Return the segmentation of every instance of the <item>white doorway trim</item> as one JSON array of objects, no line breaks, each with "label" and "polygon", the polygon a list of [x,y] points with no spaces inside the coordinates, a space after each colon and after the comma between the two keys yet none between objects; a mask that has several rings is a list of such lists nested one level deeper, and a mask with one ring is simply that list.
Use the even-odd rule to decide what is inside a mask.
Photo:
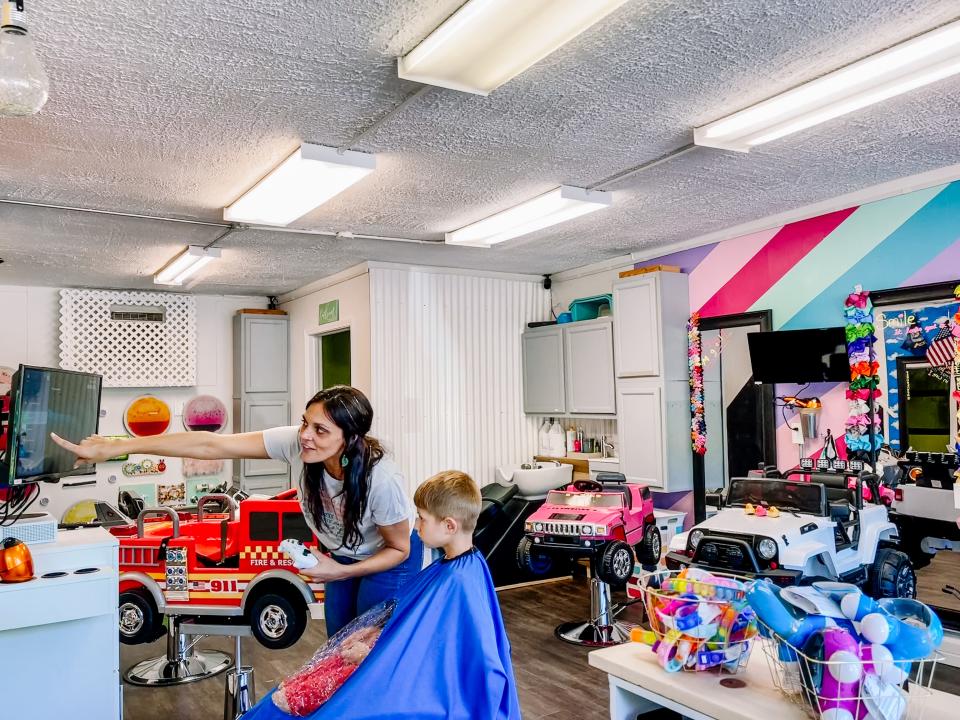
[{"label": "white doorway trim", "polygon": [[[312,397],[322,386],[322,380],[319,376],[320,370],[321,341],[323,336],[340,332],[351,329],[351,324],[349,320],[342,320],[321,325],[316,325],[305,330],[304,334],[305,340],[304,346],[305,350],[305,387],[309,388],[308,397]],[[353,334],[351,330],[351,379],[352,375]]]}]

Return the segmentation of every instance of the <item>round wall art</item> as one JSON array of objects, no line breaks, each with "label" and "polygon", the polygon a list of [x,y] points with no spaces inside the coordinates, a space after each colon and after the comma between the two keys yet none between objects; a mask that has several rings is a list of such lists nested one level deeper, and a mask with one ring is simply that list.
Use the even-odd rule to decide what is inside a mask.
[{"label": "round wall art", "polygon": [[184,428],[189,431],[200,431],[219,432],[227,425],[227,407],[217,398],[210,395],[199,395],[188,401],[184,407],[182,416]]},{"label": "round wall art", "polygon": [[142,437],[163,434],[169,427],[171,419],[171,412],[169,406],[162,400],[152,395],[145,395],[136,398],[128,405],[124,414],[124,423],[127,430],[131,435]]}]

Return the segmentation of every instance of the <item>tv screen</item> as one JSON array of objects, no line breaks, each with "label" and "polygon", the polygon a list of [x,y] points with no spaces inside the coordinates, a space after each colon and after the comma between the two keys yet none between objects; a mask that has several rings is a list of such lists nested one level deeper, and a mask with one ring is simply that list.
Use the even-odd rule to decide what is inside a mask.
[{"label": "tv screen", "polygon": [[801,383],[831,381],[850,381],[850,375],[844,327],[822,329],[750,333],[747,337],[754,381],[764,383]]},{"label": "tv screen", "polygon": [[49,438],[51,432],[75,442],[97,432],[102,379],[99,375],[21,365],[12,382],[6,474],[0,478],[0,484],[16,485],[37,480],[92,473],[96,466],[90,465],[74,468],[75,456],[57,445]]}]

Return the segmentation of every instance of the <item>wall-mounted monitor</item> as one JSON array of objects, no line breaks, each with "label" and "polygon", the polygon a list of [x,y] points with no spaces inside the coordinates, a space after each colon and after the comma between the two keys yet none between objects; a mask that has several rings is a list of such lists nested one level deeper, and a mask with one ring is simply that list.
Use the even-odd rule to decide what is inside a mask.
[{"label": "wall-mounted monitor", "polygon": [[8,485],[12,486],[71,475],[92,474],[95,470],[95,465],[84,465],[74,469],[76,457],[54,443],[50,437],[51,432],[76,443],[98,431],[102,376],[57,369],[21,365],[13,378],[11,389],[8,442],[7,451],[0,466],[0,486]]},{"label": "wall-mounted monitor", "polygon": [[760,383],[801,383],[830,381],[849,382],[850,372],[847,352],[845,331],[843,327],[834,328],[751,333],[747,336],[754,381]]}]

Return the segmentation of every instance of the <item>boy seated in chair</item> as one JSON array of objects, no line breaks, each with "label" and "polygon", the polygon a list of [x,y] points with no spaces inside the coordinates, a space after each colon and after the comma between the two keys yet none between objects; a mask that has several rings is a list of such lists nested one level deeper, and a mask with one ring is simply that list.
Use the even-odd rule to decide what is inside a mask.
[{"label": "boy seated in chair", "polygon": [[[482,504],[479,488],[467,474],[452,470],[436,474],[418,488],[413,499],[419,516],[415,525],[425,546],[441,549],[444,554],[421,572],[405,587],[376,645],[343,685],[309,717],[317,719],[370,720],[389,717],[395,720],[518,720],[521,716],[512,667],[509,644],[490,573],[482,554],[473,547],[472,536]],[[289,718],[266,699],[249,713],[251,720]]]}]

